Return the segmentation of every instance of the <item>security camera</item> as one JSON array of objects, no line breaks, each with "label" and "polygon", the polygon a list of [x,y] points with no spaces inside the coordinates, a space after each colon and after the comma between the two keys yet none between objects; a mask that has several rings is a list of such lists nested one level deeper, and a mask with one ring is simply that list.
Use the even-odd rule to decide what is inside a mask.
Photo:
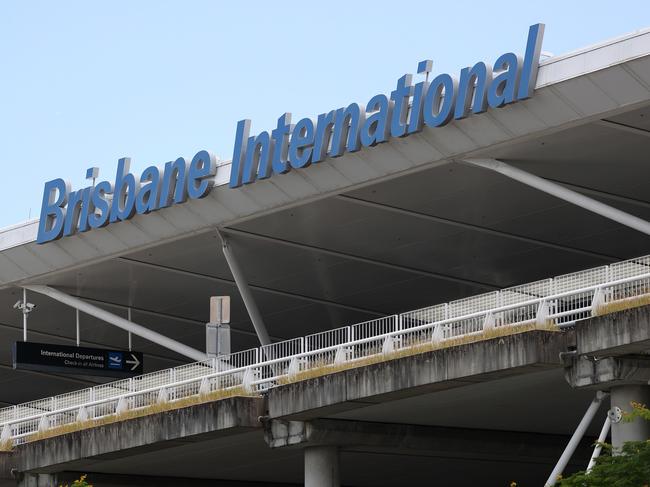
[{"label": "security camera", "polygon": [[22,300],[18,300],[13,306],[14,309],[17,309],[22,310],[23,313],[28,314],[36,308],[36,305],[28,302],[24,304]]}]

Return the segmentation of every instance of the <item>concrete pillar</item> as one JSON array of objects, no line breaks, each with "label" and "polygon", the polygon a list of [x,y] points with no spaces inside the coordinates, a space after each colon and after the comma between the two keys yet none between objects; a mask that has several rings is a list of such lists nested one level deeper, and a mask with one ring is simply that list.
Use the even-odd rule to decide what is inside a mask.
[{"label": "concrete pillar", "polygon": [[339,470],[339,455],[338,448],[333,446],[313,446],[304,449],[305,487],[340,487]]},{"label": "concrete pillar", "polygon": [[17,485],[19,487],[55,487],[59,485],[57,482],[57,474],[41,474],[25,473],[18,476]]},{"label": "concrete pillar", "polygon": [[[615,449],[620,448],[624,442],[646,440],[650,438],[650,422],[638,417],[632,422],[627,422],[622,420],[617,421],[614,413],[611,430],[612,444]],[[624,413],[628,413],[632,411],[631,402],[636,402],[647,405],[650,405],[650,386],[644,385],[623,385],[611,388],[611,411],[614,412],[618,408]]]}]

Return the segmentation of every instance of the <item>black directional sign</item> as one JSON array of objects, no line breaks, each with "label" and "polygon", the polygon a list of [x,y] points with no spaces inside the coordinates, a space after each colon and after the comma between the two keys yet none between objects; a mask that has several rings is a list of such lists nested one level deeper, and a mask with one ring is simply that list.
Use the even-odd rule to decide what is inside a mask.
[{"label": "black directional sign", "polygon": [[143,370],[143,353],[123,350],[116,350],[47,344],[28,342],[15,342],[13,348],[13,363],[14,369],[24,369],[85,375],[98,375],[116,377],[127,377],[142,374]]}]

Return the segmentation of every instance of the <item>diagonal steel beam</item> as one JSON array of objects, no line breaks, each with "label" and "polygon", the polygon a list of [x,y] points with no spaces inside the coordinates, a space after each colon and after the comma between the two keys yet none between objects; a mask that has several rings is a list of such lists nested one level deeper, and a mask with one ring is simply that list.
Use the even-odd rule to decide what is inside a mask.
[{"label": "diagonal steel beam", "polygon": [[497,172],[505,176],[563,200],[645,234],[650,236],[650,222],[620,210],[558,184],[495,159],[466,159],[462,161],[467,164]]},{"label": "diagonal steel beam", "polygon": [[145,339],[196,361],[202,361],[206,359],[206,354],[157,332],[130,321],[87,302],[46,285],[25,285],[24,288],[47,296],[66,305],[79,310],[84,313],[95,317],[112,325],[130,332]]},{"label": "diagonal steel beam", "polygon": [[604,191],[559,180],[551,178],[543,178],[549,181],[553,182],[587,195],[595,196],[612,201],[616,201],[633,206],[646,209],[650,209],[650,202],[630,197]]},{"label": "diagonal steel beam", "polygon": [[[368,309],[324,299],[280,290],[251,284],[248,286],[252,289],[280,296],[292,298],[313,303],[336,307],[362,313],[378,316],[386,316],[386,313],[375,310]],[[164,265],[151,263],[126,257],[118,257],[118,259],[135,265],[156,269],[190,277],[198,278],[235,286],[237,285],[234,280],[186,270]]]},{"label": "diagonal steel beam", "polygon": [[406,266],[394,264],[361,256],[298,242],[283,239],[228,227],[223,229],[224,234],[225,233],[277,244],[290,247],[317,252],[325,255],[329,255],[355,261],[369,264],[394,270],[402,271],[457,283],[494,290],[500,289],[501,287],[491,283],[487,283],[458,277],[442,273],[433,272]]},{"label": "diagonal steel beam", "polygon": [[619,257],[609,255],[542,240],[510,233],[478,225],[440,217],[416,211],[402,208],[383,203],[379,203],[347,195],[339,195],[334,198],[368,207],[391,212],[402,215],[416,218],[442,224],[495,236],[523,242],[543,247],[551,248],[596,258],[612,262],[620,260]]}]

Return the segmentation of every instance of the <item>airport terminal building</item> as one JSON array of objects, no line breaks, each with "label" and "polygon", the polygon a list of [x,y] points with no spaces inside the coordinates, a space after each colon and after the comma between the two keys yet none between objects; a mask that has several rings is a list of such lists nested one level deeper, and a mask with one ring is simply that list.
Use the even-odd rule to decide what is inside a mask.
[{"label": "airport terminal building", "polygon": [[71,189],[64,176],[45,183],[40,218],[0,230],[0,485],[55,486],[87,473],[94,486],[178,485],[269,486],[380,486],[413,485],[466,486],[553,485],[558,474],[586,469],[599,436],[617,445],[650,436],[648,424],[620,421],[632,401],[650,404],[650,163],[650,30],[639,31],[564,55],[544,56],[542,23],[522,30],[522,43],[494,60],[466,59],[468,67],[454,74],[436,73],[427,59],[417,65],[417,74],[400,76],[393,91],[301,120],[279,113],[277,126],[253,133],[250,120],[238,121],[232,160],[219,160],[206,150],[131,174],[128,159],[117,160],[114,176],[87,169],[88,187]]}]

